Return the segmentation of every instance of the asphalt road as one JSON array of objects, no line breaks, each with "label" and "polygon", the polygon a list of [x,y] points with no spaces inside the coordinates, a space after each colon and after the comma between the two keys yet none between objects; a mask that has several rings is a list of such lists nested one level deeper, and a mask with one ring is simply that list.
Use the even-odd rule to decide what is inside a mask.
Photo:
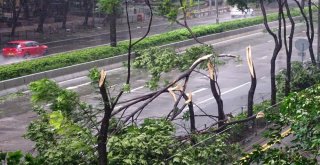
[{"label": "asphalt road", "polygon": [[[270,67],[269,62],[272,54],[273,46],[273,40],[268,34],[259,32],[253,32],[244,36],[236,36],[222,39],[211,42],[218,52],[232,54],[241,56],[242,62],[238,63],[231,60],[225,65],[218,67],[218,81],[220,85],[224,104],[225,113],[231,113],[236,114],[241,112],[241,107],[247,105],[247,95],[250,84],[250,77],[245,57],[245,47],[251,44],[253,58],[258,80],[258,83],[255,95],[255,101],[256,103],[269,98],[270,92],[270,78],[269,73]],[[31,112],[30,96],[27,92],[25,95],[19,96],[12,95],[1,99],[0,106],[0,150],[6,151],[20,149],[24,151],[30,151],[32,147],[32,142],[26,140],[21,137],[30,121],[35,118],[35,114]],[[209,88],[209,82],[204,76],[195,73],[191,76],[187,91],[193,93],[193,101],[205,112],[212,115],[217,115],[216,105]],[[82,100],[94,106],[99,106],[99,101],[98,96],[90,85],[88,78],[83,77],[58,83],[63,87],[76,91],[80,95]],[[160,117],[168,113],[174,104],[171,95],[165,94],[159,97],[144,110],[139,118],[140,121],[149,117]],[[132,89],[130,93],[124,95],[121,100],[132,98],[151,92],[144,87],[145,81],[150,78],[145,70],[133,70],[131,83]],[[115,88],[115,90],[121,88],[122,84],[125,80],[126,74],[125,68],[118,68],[108,72],[108,79]],[[207,118],[196,118],[197,128],[202,128],[215,121]],[[283,50],[279,56],[277,62],[277,70],[281,69],[285,64],[285,55]],[[303,29],[300,25],[295,32],[295,40],[304,35]],[[167,78],[172,80],[181,73],[174,71],[166,75]],[[294,48],[293,56],[293,60],[301,60]],[[189,127],[189,123],[184,121],[178,121],[179,124]],[[139,105],[135,105],[128,110],[127,114],[133,111]],[[195,108],[196,114],[201,114],[201,109]],[[178,128],[178,132],[183,130]]]},{"label": "asphalt road", "polygon": [[[105,32],[107,33],[102,33],[84,37],[73,38],[51,42],[43,43],[49,47],[47,55],[54,55],[58,53],[75,50],[80,49],[102,45],[106,45],[110,43],[109,36],[109,32]],[[153,22],[149,35],[153,35],[162,33],[170,31],[175,29],[179,29],[184,28],[176,24],[171,24],[164,20],[156,22]],[[216,16],[210,16],[208,17],[204,17],[192,19],[188,21],[189,27],[200,25],[212,24],[216,23]],[[131,27],[132,31],[132,38],[137,38],[143,36],[147,30],[148,27],[146,22],[139,25],[140,24],[135,24]],[[122,26],[118,27],[117,34],[117,41],[121,41],[129,39],[128,29],[126,25],[122,24]],[[19,62],[25,60],[25,58],[15,58],[17,57],[9,58],[4,58],[0,53],[0,65],[9,64]],[[222,13],[220,16],[220,22],[228,21],[236,19],[243,19],[244,17],[231,18],[230,13]],[[33,57],[34,59],[38,57]]]}]

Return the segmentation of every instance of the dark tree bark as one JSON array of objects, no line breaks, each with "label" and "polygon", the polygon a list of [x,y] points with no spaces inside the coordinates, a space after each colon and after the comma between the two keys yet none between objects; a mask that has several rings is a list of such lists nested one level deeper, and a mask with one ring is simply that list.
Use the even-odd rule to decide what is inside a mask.
[{"label": "dark tree bark", "polygon": [[91,4],[89,0],[84,0],[85,12],[85,16],[83,24],[83,26],[88,26],[88,21],[89,17],[92,7],[92,2]]},{"label": "dark tree bark", "polygon": [[260,0],[260,5],[264,20],[264,25],[268,33],[273,37],[275,44],[275,45],[272,57],[270,62],[271,64],[270,77],[271,75],[271,105],[276,105],[276,83],[275,74],[276,60],[279,53],[282,47],[281,31],[282,23],[281,17],[282,9],[282,0],[278,0],[279,11],[278,18],[278,35],[273,32],[270,28],[268,22],[266,12],[264,5],[264,0]]},{"label": "dark tree bark", "polygon": [[69,0],[64,0],[63,17],[62,25],[62,29],[66,29],[67,15],[68,15],[69,7]]},{"label": "dark tree bark", "polygon": [[[287,67],[286,71],[285,88],[285,96],[288,96],[291,90],[291,69],[291,62],[293,43],[293,37],[295,29],[295,23],[292,17],[289,6],[287,0],[285,0],[284,3],[285,8],[289,19],[291,24],[291,28],[289,36],[289,40],[288,42],[286,36],[287,36],[286,32],[286,28],[284,28],[284,33],[283,37],[286,53],[286,63]],[[284,13],[282,13],[282,16],[284,27],[286,27],[286,21]]]},{"label": "dark tree bark", "polygon": [[[111,96],[108,95],[107,90],[105,86],[105,77],[101,77],[99,83],[100,93],[102,97],[104,105],[104,114],[103,118],[101,122],[101,127],[98,136],[98,164],[101,165],[108,165],[107,150],[108,133],[109,127],[109,122],[111,118],[113,110],[114,110],[120,98],[124,92],[125,91],[121,90],[115,99],[111,100]],[[131,50],[133,46],[143,40],[149,33],[151,28],[152,20],[152,9],[149,0],[145,0],[148,6],[151,13],[151,17],[149,22],[148,29],[144,36],[142,37],[138,40],[133,43],[132,42],[131,35],[131,31],[130,27],[129,18],[127,18],[127,20],[129,31],[130,41],[129,39],[128,58],[128,64],[132,63],[131,62],[130,60],[131,56]],[[128,70],[126,83],[129,84],[130,82],[130,74],[131,76],[130,68],[130,64]],[[127,7],[128,5],[126,0],[126,2],[126,12],[128,16],[128,12]],[[101,73],[100,77],[104,75],[102,74]]]},{"label": "dark tree bark", "polygon": [[298,6],[303,17],[306,25],[306,34],[309,44],[309,52],[312,64],[315,65],[316,65],[315,55],[314,54],[313,47],[314,33],[314,29],[312,11],[312,4],[311,0],[308,0],[309,20],[301,5],[298,1],[299,0],[294,0]]},{"label": "dark tree bark", "polygon": [[[210,83],[211,91],[216,101],[218,109],[218,120],[221,121],[225,120],[226,117],[225,116],[223,104],[223,100],[221,98],[221,94],[216,91],[218,91],[217,88],[217,83],[214,79],[210,79]],[[218,126],[220,127],[224,125],[224,123],[220,122],[219,122]]]},{"label": "dark tree bark", "polygon": [[15,32],[17,25],[18,20],[20,15],[21,9],[24,3],[24,0],[21,0],[19,6],[18,10],[16,10],[16,4],[17,6],[16,2],[18,1],[14,0],[12,0],[10,1],[11,5],[12,14],[12,18],[11,22],[9,22],[11,26],[11,34],[9,34],[13,37],[15,34]]},{"label": "dark tree bark", "polygon": [[117,46],[117,42],[116,27],[116,22],[117,18],[116,14],[116,10],[117,9],[113,8],[112,13],[108,14],[109,21],[110,25],[110,44],[112,47],[116,47]]},{"label": "dark tree bark", "polygon": [[250,73],[251,80],[251,84],[248,94],[248,112],[247,116],[249,117],[253,116],[253,106],[254,102],[253,101],[256,88],[257,82],[255,69],[252,59],[251,54],[251,50],[248,50],[251,48],[246,48],[248,49],[247,52],[247,57]]},{"label": "dark tree bark", "polygon": [[102,97],[104,105],[104,114],[103,118],[101,122],[101,127],[98,136],[98,164],[101,165],[106,165],[108,164],[107,155],[107,144],[108,136],[109,122],[111,117],[112,107],[110,104],[109,95],[108,97],[105,85],[105,75],[104,77],[101,73],[100,77],[101,75],[100,81],[103,81],[100,83],[99,81],[99,85],[100,93]]},{"label": "dark tree bark", "polygon": [[39,3],[40,3],[39,8],[40,6],[39,12],[40,16],[39,14],[39,23],[37,28],[36,31],[40,33],[43,33],[43,26],[48,13],[48,9],[50,1],[48,0],[40,0]]},{"label": "dark tree bark", "polygon": [[30,14],[29,11],[30,13],[29,8],[29,0],[24,0],[23,11],[24,17],[27,21],[30,17]]}]

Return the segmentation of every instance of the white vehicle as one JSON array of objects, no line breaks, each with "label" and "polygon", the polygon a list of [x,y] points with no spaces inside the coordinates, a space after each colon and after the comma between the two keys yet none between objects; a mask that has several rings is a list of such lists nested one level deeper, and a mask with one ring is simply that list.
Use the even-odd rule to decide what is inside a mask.
[{"label": "white vehicle", "polygon": [[229,11],[231,11],[230,14],[232,18],[238,17],[242,17],[253,16],[254,14],[254,13],[253,9],[249,8],[250,9],[244,9],[243,11],[237,8],[238,7],[234,7]]}]

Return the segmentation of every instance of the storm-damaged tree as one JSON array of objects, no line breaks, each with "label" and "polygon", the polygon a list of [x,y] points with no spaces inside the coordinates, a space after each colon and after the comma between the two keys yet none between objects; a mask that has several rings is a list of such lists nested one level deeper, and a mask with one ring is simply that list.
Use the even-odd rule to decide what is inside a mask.
[{"label": "storm-damaged tree", "polygon": [[121,0],[99,0],[100,5],[102,10],[106,12],[108,16],[108,21],[110,25],[110,44],[112,47],[116,47],[117,45],[117,38],[116,34],[117,32],[116,28],[117,22],[117,16],[121,9],[120,10],[122,2]]},{"label": "storm-damaged tree", "polygon": [[[264,2],[266,0],[259,0],[262,13],[264,21],[264,25],[268,33],[273,37],[275,45],[270,63],[271,63],[271,68],[270,72],[271,80],[271,105],[276,105],[277,100],[276,95],[277,97],[276,78],[275,72],[276,66],[276,60],[279,53],[282,47],[282,22],[283,4],[284,6],[283,0],[279,0],[277,1],[278,7],[278,22],[277,33],[273,32],[273,31],[270,27],[268,22],[267,15]],[[228,0],[228,4],[235,5],[241,9],[245,9],[249,7],[245,0],[236,1],[234,0]]]},{"label": "storm-damaged tree", "polygon": [[[107,71],[94,69],[90,71],[90,77],[93,83],[98,88],[98,92],[102,98],[102,107],[97,107],[97,111],[91,106],[80,102],[78,96],[73,92],[59,88],[54,82],[47,80],[31,84],[31,89],[34,96],[32,101],[39,102],[43,102],[43,107],[49,107],[53,112],[46,112],[39,106],[35,106],[35,111],[41,116],[36,120],[47,124],[32,123],[26,136],[35,141],[41,155],[49,159],[41,159],[44,161],[54,160],[64,164],[69,164],[73,157],[76,161],[74,164],[81,162],[88,164],[108,164],[110,156],[116,165],[118,161],[122,161],[126,163],[132,163],[131,159],[135,159],[134,155],[138,155],[139,163],[144,164],[150,160],[150,153],[154,153],[162,158],[158,160],[165,163],[172,162],[192,162],[188,164],[193,164],[198,161],[216,164],[219,162],[229,162],[238,156],[234,156],[229,157],[228,153],[234,150],[217,150],[220,146],[202,144],[197,143],[199,139],[207,139],[215,128],[219,132],[226,127],[222,127],[254,119],[257,116],[253,115],[246,119],[226,123],[226,120],[219,120],[218,116],[210,115],[205,112],[196,104],[193,101],[191,93],[187,92],[187,85],[192,74],[196,73],[207,77],[211,83],[216,80],[216,63],[219,58],[235,58],[235,56],[224,54],[214,54],[211,46],[194,47],[186,50],[187,54],[179,55],[174,51],[167,49],[163,49],[155,48],[144,51],[138,52],[139,56],[134,62],[134,66],[139,68],[143,67],[149,70],[153,78],[146,84],[150,87],[155,87],[153,91],[135,97],[131,99],[122,99],[123,94],[130,91],[131,69],[131,63],[132,51],[135,46],[147,36],[151,28],[153,12],[149,0],[145,0],[145,4],[149,7],[151,14],[147,31],[143,37],[133,42],[132,39],[129,18],[127,18],[129,33],[127,68],[127,77],[123,86],[119,89],[112,92],[108,79]],[[170,146],[166,140],[164,145],[162,139],[172,138],[172,129],[166,130],[169,125],[158,122],[152,125],[163,125],[165,130],[158,132],[171,135],[159,138],[159,142],[157,147],[146,153],[139,153],[133,152],[126,154],[122,152],[111,152],[121,149],[120,151],[129,150],[125,146],[132,143],[127,140],[132,134],[137,133],[137,121],[143,110],[160,96],[169,92],[175,101],[173,110],[167,116],[172,120],[179,120],[179,115],[188,107],[187,113],[183,113],[183,118],[187,118],[190,122],[191,130],[181,137],[177,137],[178,141],[171,141]],[[183,71],[179,76],[172,81],[168,81],[161,86],[157,84],[159,76],[164,72],[168,72],[174,68],[178,68]],[[209,127],[204,130],[196,130],[196,117],[209,117],[214,123]],[[120,140],[116,137],[109,141],[110,136],[119,133],[129,136],[123,139],[119,134]],[[116,161],[119,153],[128,158]],[[143,132],[136,137],[138,141],[145,137]],[[208,157],[203,155],[213,156],[212,153],[218,157],[210,161]],[[147,124],[146,129],[151,129],[148,133],[156,131]],[[135,151],[146,148],[139,143],[140,148],[134,148]],[[186,148],[190,149],[189,155],[180,154],[180,152],[188,152]],[[194,107],[198,108],[201,114],[195,114]],[[128,3],[126,0],[126,13],[128,17]],[[113,148],[106,148],[109,143],[113,144]],[[220,155],[216,153],[222,151],[228,154]],[[221,127],[216,128],[219,123],[224,123]],[[216,142],[221,145],[226,143],[220,141]],[[53,150],[50,146],[51,146],[62,151]],[[198,149],[206,151],[205,153],[197,151]],[[198,70],[205,67],[207,71]],[[53,159],[57,156],[64,159]],[[194,145],[201,145],[200,149]],[[158,147],[165,148],[160,151]],[[101,116],[103,120],[98,120]],[[123,142],[123,145],[117,145]],[[93,151],[97,148],[97,152]]]},{"label": "storm-damaged tree", "polygon": [[[192,36],[194,40],[200,44],[205,45],[204,43],[199,40],[188,25],[187,20],[187,10],[191,8],[193,5],[193,1],[179,0],[179,5],[170,0],[163,0],[162,3],[159,8],[160,13],[169,20],[169,21],[174,22],[183,27],[187,29],[188,31]],[[223,101],[221,98],[221,94],[219,85],[217,82],[217,78],[216,69],[214,64],[213,64],[209,66],[213,67],[211,68],[212,71],[210,77],[210,88],[213,95],[216,101],[218,108],[218,119],[219,121],[223,121],[226,119],[225,114],[223,108]],[[223,126],[223,122],[219,122],[219,126]],[[180,18],[179,13],[179,12],[183,14]],[[180,19],[184,20],[182,21],[184,22],[180,22]],[[175,116],[175,112],[174,115],[172,116]]]}]

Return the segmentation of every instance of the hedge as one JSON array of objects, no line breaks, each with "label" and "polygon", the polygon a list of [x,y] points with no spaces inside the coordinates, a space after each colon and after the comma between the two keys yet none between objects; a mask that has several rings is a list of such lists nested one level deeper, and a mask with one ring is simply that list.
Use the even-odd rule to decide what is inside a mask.
[{"label": "hedge", "polygon": [[[115,56],[125,54],[127,51],[129,41],[123,41],[118,43],[118,47],[105,46],[101,46],[93,48],[89,48],[70,52],[66,53],[60,53],[56,55],[12,64],[0,66],[0,81],[19,77],[27,75],[50,70],[64,67],[82,63]],[[192,30],[196,36],[203,36],[241,28],[255,25],[263,23],[263,16],[258,16],[256,17],[250,18],[225,22],[218,24],[202,25],[193,27]],[[143,40],[135,46],[135,50],[144,49],[149,47],[158,46],[192,38],[191,34],[185,29],[179,29],[156,35],[150,36]],[[273,13],[268,15],[268,21],[273,21],[277,20],[278,13]],[[301,13],[295,9],[291,11],[293,16],[297,16]]]}]

